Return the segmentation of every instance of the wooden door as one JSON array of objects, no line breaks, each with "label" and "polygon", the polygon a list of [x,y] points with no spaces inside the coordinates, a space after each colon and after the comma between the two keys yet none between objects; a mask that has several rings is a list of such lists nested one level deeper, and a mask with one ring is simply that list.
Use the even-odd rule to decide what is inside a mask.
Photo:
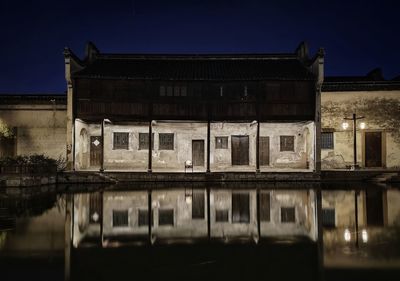
[{"label": "wooden door", "polygon": [[382,133],[380,132],[365,132],[365,166],[368,167],[382,167]]},{"label": "wooden door", "polygon": [[193,166],[204,166],[204,140],[192,140],[192,160]]},{"label": "wooden door", "polygon": [[101,164],[101,158],[102,148],[101,137],[99,136],[91,136],[90,139],[90,165],[93,166],[100,166]]},{"label": "wooden door", "polygon": [[102,193],[98,192],[94,192],[96,193],[90,193],[89,208],[89,222],[92,223],[100,223],[102,220],[103,199]]},{"label": "wooden door", "polygon": [[249,165],[249,137],[247,136],[231,136],[232,158],[232,165]]},{"label": "wooden door", "polygon": [[380,189],[372,188],[368,188],[366,191],[366,208],[367,222],[367,226],[383,226],[384,221],[383,216],[383,191]]},{"label": "wooden door", "polygon": [[265,166],[270,164],[269,159],[270,158],[269,153],[270,147],[269,137],[260,137],[259,142],[259,154],[260,160],[259,158],[260,164]]},{"label": "wooden door", "polygon": [[233,193],[232,196],[232,222],[235,223],[249,223],[250,221],[250,200],[249,193]]}]

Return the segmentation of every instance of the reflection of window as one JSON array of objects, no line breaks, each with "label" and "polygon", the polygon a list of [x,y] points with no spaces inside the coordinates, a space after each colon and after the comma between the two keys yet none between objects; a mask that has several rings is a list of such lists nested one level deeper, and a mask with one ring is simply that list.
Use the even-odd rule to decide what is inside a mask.
[{"label": "reflection of window", "polygon": [[114,134],[113,143],[113,149],[128,149],[129,141],[129,133],[119,133],[115,132]]},{"label": "reflection of window", "polygon": [[159,212],[159,225],[174,225],[174,210],[172,209],[160,209]]},{"label": "reflection of window", "polygon": [[[149,135],[148,133],[139,133],[139,150],[146,150],[148,149]],[[154,150],[154,133],[152,133],[152,150]]]},{"label": "reflection of window", "polygon": [[332,149],[334,148],[333,133],[334,132],[322,132],[321,135],[321,148],[324,149]]},{"label": "reflection of window", "polygon": [[162,150],[173,150],[174,148],[174,134],[172,133],[160,133],[159,136],[159,149]]},{"label": "reflection of window", "polygon": [[123,227],[128,226],[128,210],[113,210],[113,221],[112,223],[113,227]]},{"label": "reflection of window", "polygon": [[270,193],[260,193],[260,220],[263,221],[270,221]]},{"label": "reflection of window", "polygon": [[192,219],[204,219],[204,213],[205,203],[204,192],[193,192],[192,197]]},{"label": "reflection of window", "polygon": [[280,151],[294,151],[294,136],[280,136]]},{"label": "reflection of window", "polygon": [[335,227],[335,210],[334,208],[330,208],[328,209],[322,209],[322,226],[325,227]]},{"label": "reflection of window", "polygon": [[249,193],[233,193],[232,196],[232,222],[237,223],[249,223],[250,219],[249,197]]},{"label": "reflection of window", "polygon": [[[139,210],[138,213],[138,226],[148,226],[148,210]],[[153,226],[153,210],[151,213],[151,223]]]},{"label": "reflection of window", "polygon": [[228,222],[228,217],[229,213],[228,210],[216,210],[215,217],[216,215],[216,222]]},{"label": "reflection of window", "polygon": [[216,149],[227,149],[228,147],[228,137],[216,137],[215,142],[216,140]]},{"label": "reflection of window", "polygon": [[295,222],[295,208],[293,207],[282,207],[281,210],[281,222],[284,223],[290,223]]}]

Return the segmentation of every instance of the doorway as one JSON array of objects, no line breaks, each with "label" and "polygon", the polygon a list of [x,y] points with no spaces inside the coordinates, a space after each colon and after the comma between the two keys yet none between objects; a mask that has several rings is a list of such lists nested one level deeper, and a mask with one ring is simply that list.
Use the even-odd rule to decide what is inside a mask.
[{"label": "doorway", "polygon": [[270,142],[268,135],[267,137],[260,137],[259,142],[259,155],[260,159],[259,159],[261,167],[262,166],[266,166],[270,165]]},{"label": "doorway", "polygon": [[231,138],[232,150],[232,165],[249,165],[249,136],[232,136]]},{"label": "doorway", "polygon": [[102,145],[101,140],[101,136],[91,136],[90,139],[90,166],[100,166],[101,164]]},{"label": "doorway", "polygon": [[193,166],[204,166],[204,159],[205,161],[204,152],[204,140],[192,140],[192,160]]},{"label": "doorway", "polygon": [[365,167],[382,167],[382,133],[380,132],[365,132]]}]

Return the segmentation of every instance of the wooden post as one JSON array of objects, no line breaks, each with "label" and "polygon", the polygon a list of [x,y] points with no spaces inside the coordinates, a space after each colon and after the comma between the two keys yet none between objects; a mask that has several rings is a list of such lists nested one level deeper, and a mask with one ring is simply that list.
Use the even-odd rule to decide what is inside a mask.
[{"label": "wooden post", "polygon": [[149,133],[148,142],[149,140],[148,147],[148,172],[151,173],[152,171],[152,139],[152,120],[150,120],[149,123]]},{"label": "wooden post", "polygon": [[104,172],[104,148],[105,150],[104,141],[104,120],[103,118],[101,125],[101,143],[102,147],[101,154],[101,163],[100,172]]},{"label": "wooden post", "polygon": [[256,202],[257,226],[258,238],[260,242],[261,239],[261,227],[260,220],[260,191],[258,187],[256,190]]},{"label": "wooden post", "polygon": [[210,120],[208,120],[207,125],[207,162],[206,173],[210,173]]},{"label": "wooden post", "polygon": [[64,257],[65,260],[64,265],[64,280],[67,281],[71,280],[71,256],[72,246],[71,248],[72,240],[71,234],[72,232],[73,210],[73,195],[71,194],[66,194],[66,208],[65,217],[64,234],[65,238],[64,243],[65,241],[64,250],[65,248]]},{"label": "wooden post", "polygon": [[211,222],[210,205],[210,189],[207,185],[207,229],[208,239],[210,242],[211,238]]},{"label": "wooden post", "polygon": [[260,123],[257,119],[257,127],[256,144],[256,172],[259,173],[260,171],[260,164],[259,157],[260,159],[259,152],[260,148],[259,144],[260,136]]},{"label": "wooden post", "polygon": [[319,280],[324,280],[324,259],[323,242],[323,238],[322,217],[322,193],[320,185],[317,189],[316,203],[317,221],[317,246],[318,254],[317,252],[318,258],[318,268],[319,276],[320,276]]},{"label": "wooden post", "polygon": [[152,218],[152,192],[150,188],[148,191],[148,237],[149,243],[151,246],[152,242],[152,224],[151,226]]}]

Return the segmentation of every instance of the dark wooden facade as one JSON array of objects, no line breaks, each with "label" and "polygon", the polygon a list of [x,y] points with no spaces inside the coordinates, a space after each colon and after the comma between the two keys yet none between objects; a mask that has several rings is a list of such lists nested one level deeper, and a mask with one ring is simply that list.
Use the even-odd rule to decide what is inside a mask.
[{"label": "dark wooden facade", "polygon": [[[117,121],[173,120],[196,120],[205,121],[209,120],[218,121],[226,120],[239,121],[248,121],[257,120],[261,121],[280,120],[314,120],[315,108],[315,80],[231,81],[178,81],[174,82],[168,81],[144,81],[115,79],[83,78],[75,77],[74,98],[75,118],[91,121],[106,119]],[[161,95],[159,87],[185,87],[185,96],[173,96]]]}]

